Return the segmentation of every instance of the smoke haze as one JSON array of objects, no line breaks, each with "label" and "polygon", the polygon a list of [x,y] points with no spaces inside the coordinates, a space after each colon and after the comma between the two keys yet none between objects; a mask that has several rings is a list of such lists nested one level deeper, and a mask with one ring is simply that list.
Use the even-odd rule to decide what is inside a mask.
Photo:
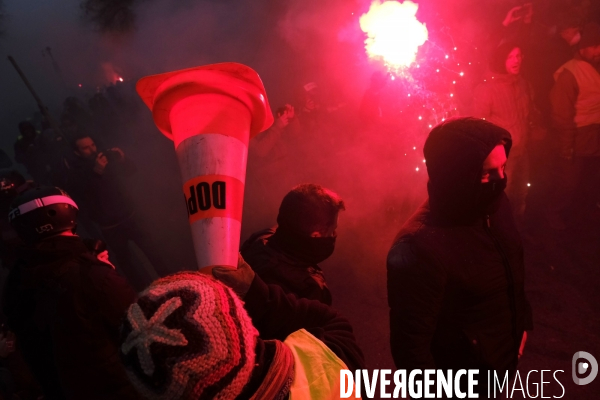
[{"label": "smoke haze", "polygon": [[[234,61],[252,66],[263,79],[273,110],[288,102],[301,109],[302,84],[316,82],[327,104],[344,106],[322,118],[315,129],[291,129],[279,160],[254,155],[252,142],[247,179],[242,241],[254,231],[274,225],[280,200],[297,183],[315,182],[340,193],[348,209],[340,215],[336,253],[322,264],[337,307],[353,322],[360,343],[366,354],[369,368],[392,368],[388,339],[385,256],[398,229],[426,197],[426,172],[422,157],[422,147],[427,131],[391,126],[367,127],[358,119],[356,110],[372,73],[382,67],[367,59],[357,18],[369,8],[370,1],[316,0],[296,0],[289,2],[245,0],[209,1],[123,1],[107,12],[97,9],[107,2],[88,0],[80,7],[75,0],[6,0],[4,6],[6,18],[0,20],[4,33],[0,38],[1,54],[13,55],[55,117],[59,117],[65,96],[75,95],[85,100],[123,76],[130,97],[138,106],[118,145],[139,164],[138,181],[132,189],[154,238],[164,249],[164,257],[174,271],[193,267],[195,261],[181,193],[181,183],[172,144],[155,129],[150,113],[132,91],[134,83],[142,76],[217,62]],[[452,8],[443,0],[421,1],[418,17],[426,23],[433,41],[449,30],[457,44],[472,49],[483,43],[492,26],[498,26],[509,8],[520,3],[510,0],[479,1],[471,0],[452,1]],[[0,62],[0,107],[1,145],[11,156],[19,121],[34,116],[35,103],[9,62]],[[535,1],[543,10],[561,1]],[[485,64],[483,53],[472,60]],[[45,51],[50,46],[56,65]]]}]

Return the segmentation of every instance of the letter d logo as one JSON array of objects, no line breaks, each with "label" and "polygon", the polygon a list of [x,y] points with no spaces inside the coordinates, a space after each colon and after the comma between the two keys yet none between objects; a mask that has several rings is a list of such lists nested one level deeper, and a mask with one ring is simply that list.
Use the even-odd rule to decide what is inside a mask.
[{"label": "letter d logo", "polygon": [[[598,364],[596,359],[591,354],[584,351],[580,351],[575,353],[572,360],[572,375],[574,383],[578,385],[586,385],[592,382],[596,377],[598,373]],[[589,375],[585,378],[578,378],[578,374],[585,374],[589,369],[590,371]],[[585,359],[586,361],[578,364],[577,361],[581,358]]]}]

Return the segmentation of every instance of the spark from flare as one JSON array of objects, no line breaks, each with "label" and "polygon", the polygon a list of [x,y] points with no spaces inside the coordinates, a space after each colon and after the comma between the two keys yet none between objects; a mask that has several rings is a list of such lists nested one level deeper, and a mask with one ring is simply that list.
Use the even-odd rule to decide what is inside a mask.
[{"label": "spark from flare", "polygon": [[396,1],[385,1],[375,0],[371,5],[369,11],[361,16],[359,21],[362,31],[366,33],[368,37],[365,41],[365,47],[369,58],[382,58],[388,67],[396,69],[410,66],[416,59],[416,55],[420,46],[424,44],[428,37],[427,27],[416,18],[418,5],[408,0],[403,3]]},{"label": "spark from flare", "polygon": [[101,65],[106,81],[111,84],[116,84],[117,81],[123,82],[123,80],[120,69],[114,66],[111,62],[105,62],[101,64]]}]

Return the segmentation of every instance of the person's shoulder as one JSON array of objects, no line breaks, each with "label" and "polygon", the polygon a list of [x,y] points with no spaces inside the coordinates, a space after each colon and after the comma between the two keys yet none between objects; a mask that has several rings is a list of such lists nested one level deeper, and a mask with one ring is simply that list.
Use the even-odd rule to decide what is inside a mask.
[{"label": "person's shoulder", "polygon": [[403,224],[394,240],[394,244],[401,242],[407,242],[418,241],[430,228],[431,211],[427,202],[420,206],[414,214]]},{"label": "person's shoulder", "polygon": [[61,271],[78,271],[84,274],[104,275],[109,271],[114,269],[114,267],[99,260],[94,252],[87,248],[87,246],[84,241],[79,237],[69,237],[72,241],[70,242],[69,247],[63,245],[65,254],[68,252],[61,261],[56,264]]},{"label": "person's shoulder", "polygon": [[117,274],[115,267],[100,260],[99,260],[95,254],[90,251],[78,255],[76,261],[81,270],[81,273],[86,277],[85,281],[89,283],[93,286],[102,286],[106,280],[110,280],[112,276]]},{"label": "person's shoulder", "polygon": [[519,84],[520,85],[528,87],[531,87],[531,84],[529,80],[523,76],[521,75],[519,75],[517,79],[517,81]]},{"label": "person's shoulder", "polygon": [[410,267],[416,263],[418,250],[421,246],[428,234],[431,228],[426,223],[428,213],[424,209],[414,215],[405,223],[396,237],[388,253],[387,260],[388,269],[394,269]]},{"label": "person's shoulder", "polygon": [[554,73],[554,78],[556,82],[574,80],[575,78],[573,71],[581,67],[583,61],[574,58],[561,65]]},{"label": "person's shoulder", "polygon": [[485,77],[481,79],[480,83],[475,86],[474,90],[475,94],[487,94],[494,90],[500,83],[499,81],[490,75]]},{"label": "person's shoulder", "polygon": [[487,79],[483,79],[474,87],[474,91],[476,92],[480,92],[485,90],[489,90],[489,88],[495,84],[495,81],[493,80]]},{"label": "person's shoulder", "polygon": [[252,233],[246,241],[242,244],[241,249],[243,249],[246,247],[252,246],[256,244],[264,244],[266,241],[266,239],[273,235],[275,231],[273,228],[268,228]]},{"label": "person's shoulder", "polygon": [[271,229],[264,229],[253,234],[243,243],[240,249],[240,252],[245,261],[256,271],[276,266],[278,262],[277,252],[272,248],[267,245],[268,238],[272,236],[275,230]]},{"label": "person's shoulder", "polygon": [[253,256],[255,254],[260,254],[268,252],[267,245],[267,239],[273,235],[274,231],[273,229],[266,229],[253,233],[240,247],[240,252],[244,258]]},{"label": "person's shoulder", "polygon": [[398,271],[413,268],[417,263],[417,257],[414,240],[410,237],[394,243],[387,256],[386,263],[388,271]]},{"label": "person's shoulder", "polygon": [[79,174],[81,174],[89,172],[93,172],[93,164],[86,163],[84,159],[76,155],[72,154],[67,154],[65,158],[67,162],[69,172]]}]

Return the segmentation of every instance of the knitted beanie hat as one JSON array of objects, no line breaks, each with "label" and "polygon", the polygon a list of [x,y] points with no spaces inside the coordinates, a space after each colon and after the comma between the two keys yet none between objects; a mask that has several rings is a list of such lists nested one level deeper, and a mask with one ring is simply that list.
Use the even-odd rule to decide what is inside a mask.
[{"label": "knitted beanie hat", "polygon": [[158,280],[152,283],[129,308],[121,330],[121,356],[130,380],[144,398],[161,400],[182,399],[234,399],[240,394],[250,378],[255,362],[255,349],[258,333],[244,308],[242,302],[231,289],[207,275],[196,272],[182,272]]}]

